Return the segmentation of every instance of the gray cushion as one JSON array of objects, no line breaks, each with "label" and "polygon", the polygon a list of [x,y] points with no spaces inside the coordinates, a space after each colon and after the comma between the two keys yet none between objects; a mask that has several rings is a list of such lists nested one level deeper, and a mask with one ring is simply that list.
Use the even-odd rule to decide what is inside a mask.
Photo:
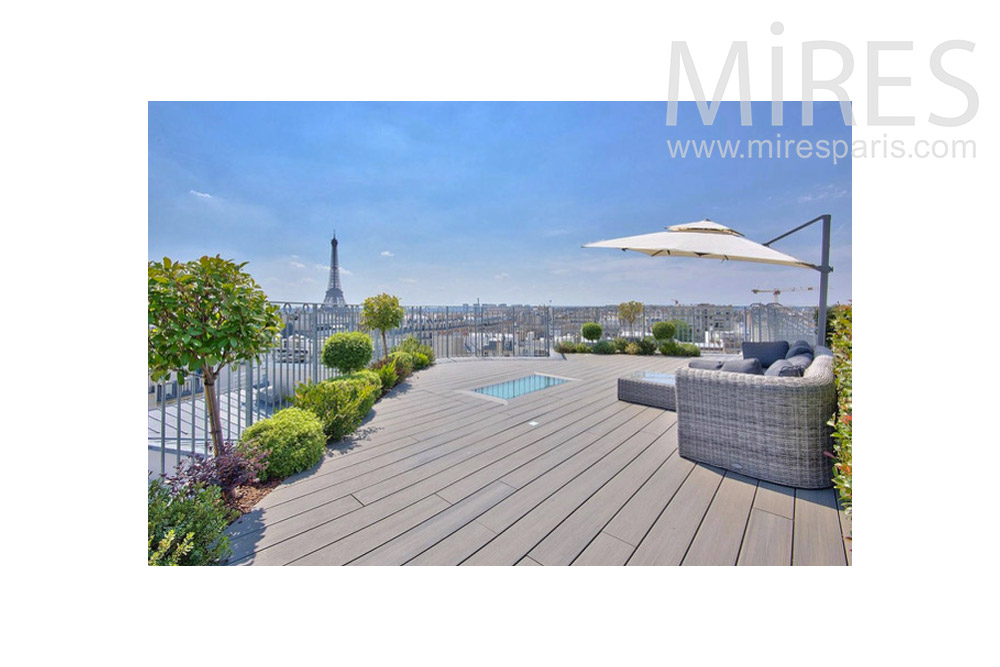
[{"label": "gray cushion", "polygon": [[789,360],[778,360],[768,368],[764,374],[769,377],[801,377],[804,369],[794,365]]},{"label": "gray cushion", "polygon": [[786,340],[776,342],[746,342],[742,343],[742,355],[744,359],[755,358],[759,359],[762,367],[767,368],[776,361],[780,359],[784,359],[789,350],[789,346]]},{"label": "gray cushion", "polygon": [[790,348],[794,348],[800,346],[809,348],[811,352],[813,349],[813,344],[805,340],[798,340],[790,344]]},{"label": "gray cushion", "polygon": [[799,354],[787,360],[790,364],[803,370],[807,368],[812,363],[814,358],[812,354]]},{"label": "gray cushion", "polygon": [[751,358],[749,359],[743,359],[726,361],[721,367],[719,371],[759,375],[763,375],[763,370],[759,358]]},{"label": "gray cushion", "polygon": [[699,359],[690,362],[688,367],[693,369],[712,370],[719,370],[723,364],[723,362],[718,360]]},{"label": "gray cushion", "polygon": [[804,354],[812,356],[813,354],[813,350],[811,346],[805,345],[795,345],[790,348],[785,355],[784,358],[789,360],[796,356]]}]

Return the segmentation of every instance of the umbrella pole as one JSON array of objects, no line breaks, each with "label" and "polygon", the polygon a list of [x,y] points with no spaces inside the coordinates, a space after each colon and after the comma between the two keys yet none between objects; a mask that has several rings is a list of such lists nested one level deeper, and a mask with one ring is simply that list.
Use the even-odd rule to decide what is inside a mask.
[{"label": "umbrella pole", "polygon": [[825,345],[826,337],[826,322],[828,287],[828,275],[833,269],[829,265],[831,222],[832,216],[828,214],[823,214],[761,245],[769,247],[774,243],[803,229],[818,221],[822,221],[822,237],[821,266],[813,267],[821,273],[820,284],[820,297],[817,328],[817,345]]},{"label": "umbrella pole", "polygon": [[831,214],[823,214],[822,219],[823,223],[822,236],[822,250],[820,272],[819,319],[817,325],[817,345],[826,345],[828,279],[831,269],[829,265],[831,225]]}]

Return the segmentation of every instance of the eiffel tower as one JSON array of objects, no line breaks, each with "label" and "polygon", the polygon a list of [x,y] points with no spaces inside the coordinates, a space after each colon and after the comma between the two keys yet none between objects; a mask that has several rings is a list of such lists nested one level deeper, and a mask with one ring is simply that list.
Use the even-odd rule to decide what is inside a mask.
[{"label": "eiffel tower", "polygon": [[340,281],[338,255],[337,249],[338,243],[335,232],[331,241],[331,255],[330,270],[328,288],[325,295],[324,302],[324,306],[331,308],[337,308],[344,307],[346,303]]}]

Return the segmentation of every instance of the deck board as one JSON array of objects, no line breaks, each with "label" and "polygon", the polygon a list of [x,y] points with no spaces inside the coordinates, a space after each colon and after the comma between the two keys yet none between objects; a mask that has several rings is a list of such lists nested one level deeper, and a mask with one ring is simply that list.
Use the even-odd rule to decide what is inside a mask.
[{"label": "deck board", "polygon": [[[602,565],[738,563],[742,565],[848,563],[842,535],[851,529],[836,506],[832,489],[810,492],[760,482],[686,460],[677,453],[675,413],[617,401],[617,377],[641,369],[670,372],[687,361],[662,357],[570,355],[566,358],[443,362],[418,373],[380,401],[354,437],[332,446],[319,466],[286,480],[230,528],[233,564],[476,565]],[[470,394],[469,389],[523,377],[536,371],[573,379],[569,382],[503,402]],[[195,418],[195,433],[204,426],[198,402],[182,406],[181,445],[190,445],[190,419]],[[245,407],[243,392],[224,402],[235,426]],[[151,410],[149,421],[151,443],[160,413]]]}]

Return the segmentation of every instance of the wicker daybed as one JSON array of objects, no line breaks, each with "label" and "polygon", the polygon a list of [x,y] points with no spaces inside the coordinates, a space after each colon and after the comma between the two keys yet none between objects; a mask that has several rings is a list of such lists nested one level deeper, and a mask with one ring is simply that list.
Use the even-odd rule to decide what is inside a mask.
[{"label": "wicker daybed", "polygon": [[801,488],[824,488],[831,486],[832,460],[823,453],[831,450],[831,429],[827,424],[835,410],[835,393],[832,355],[827,348],[816,346],[814,359],[800,377],[775,377],[689,368],[677,369],[676,377],[678,452],[681,456],[774,483]]}]

